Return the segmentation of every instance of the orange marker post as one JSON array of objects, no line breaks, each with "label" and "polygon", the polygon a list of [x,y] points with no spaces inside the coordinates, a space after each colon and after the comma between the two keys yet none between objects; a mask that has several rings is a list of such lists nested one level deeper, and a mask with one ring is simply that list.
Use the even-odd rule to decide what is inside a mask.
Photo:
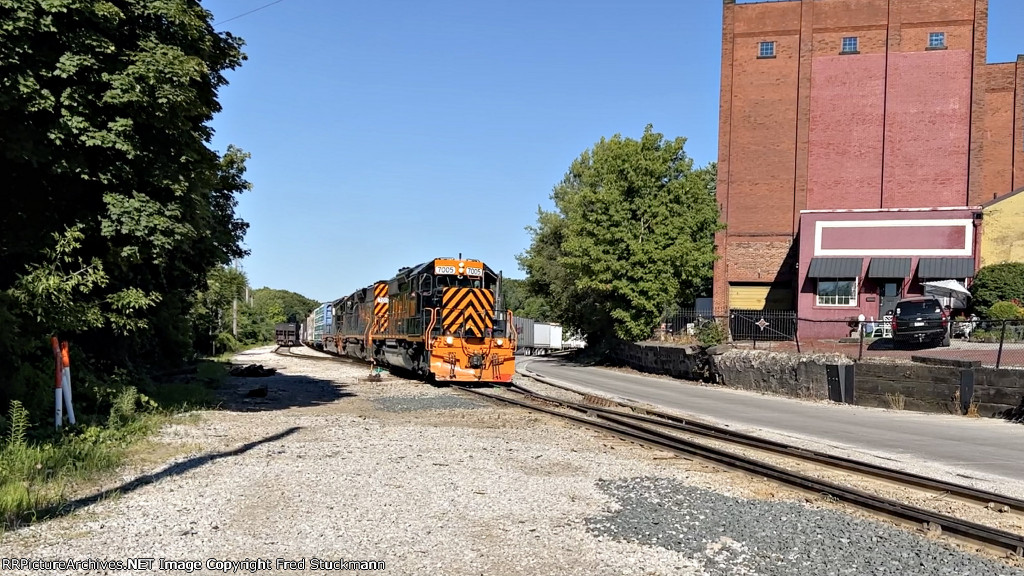
[{"label": "orange marker post", "polygon": [[73,425],[76,424],[72,403],[72,395],[70,369],[69,348],[69,344],[66,340],[61,343],[62,369],[62,383],[61,385],[65,407],[69,422]]},{"label": "orange marker post", "polygon": [[63,360],[60,346],[57,338],[52,336],[51,341],[53,350],[55,365],[55,428],[59,430],[62,426],[63,420],[63,413],[62,409],[63,405],[62,379],[63,373]]}]

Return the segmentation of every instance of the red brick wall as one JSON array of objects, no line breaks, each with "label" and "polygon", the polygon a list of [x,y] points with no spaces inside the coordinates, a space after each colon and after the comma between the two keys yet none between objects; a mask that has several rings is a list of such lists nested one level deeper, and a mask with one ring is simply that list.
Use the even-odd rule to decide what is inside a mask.
[{"label": "red brick wall", "polygon": [[[794,138],[797,112],[798,34],[770,33],[738,36],[735,40],[732,87],[732,112],[728,219],[730,235],[755,234],[791,234],[793,230],[793,198],[796,143]],[[757,59],[758,43],[763,40],[776,41],[776,57],[771,59]]]},{"label": "red brick wall", "polygon": [[1016,69],[1014,119],[1014,142],[1015,150],[1013,156],[1014,181],[1013,186],[1014,190],[1024,187],[1024,56],[1017,56]]},{"label": "red brick wall", "polygon": [[[719,258],[715,265],[714,306],[717,311],[728,308],[728,282],[735,274],[747,278],[757,275],[757,258],[741,247],[732,254],[733,239],[747,237],[779,242],[777,236],[781,235],[788,251],[797,218],[794,208],[794,190],[796,145],[794,138],[797,109],[797,88],[800,48],[799,43],[802,2],[778,2],[737,6],[726,0],[723,14],[722,70],[717,198],[728,228],[715,237]],[[776,41],[776,58],[758,59],[758,44],[762,41]]]},{"label": "red brick wall", "polygon": [[829,0],[815,2],[814,24],[816,31],[826,30],[834,28],[880,27],[884,29],[888,20],[888,0]]},{"label": "red brick wall", "polygon": [[[881,201],[880,194],[882,179],[882,145],[885,104],[885,54],[862,54],[848,56],[832,55],[815,57],[811,93],[807,209],[836,209],[879,208]],[[833,54],[839,50],[837,45]]]},{"label": "red brick wall", "polygon": [[783,282],[792,280],[792,271],[783,265],[793,241],[789,236],[734,240],[730,242],[728,249],[728,257],[729,281],[736,282],[770,283],[778,281]]},{"label": "red brick wall", "polygon": [[971,52],[952,49],[946,50],[890,54],[887,88],[884,172],[883,176],[882,207],[964,206],[968,202],[967,194],[970,124]]},{"label": "red brick wall", "polygon": [[970,204],[979,205],[1013,191],[1014,121],[1014,106],[1016,67],[1014,63],[989,65],[985,67],[981,86],[975,88],[982,96],[981,116],[974,121],[981,128],[978,134],[980,147],[972,147],[972,152],[979,149],[978,157],[972,158],[972,169],[978,172],[971,175],[977,178],[971,192]]}]

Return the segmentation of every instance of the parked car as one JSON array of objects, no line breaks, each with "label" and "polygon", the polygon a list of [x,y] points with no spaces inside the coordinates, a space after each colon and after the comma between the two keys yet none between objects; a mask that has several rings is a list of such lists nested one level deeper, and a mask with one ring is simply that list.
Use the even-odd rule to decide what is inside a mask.
[{"label": "parked car", "polygon": [[932,297],[918,297],[900,300],[895,307],[891,325],[893,340],[896,345],[915,343],[923,344],[927,342],[939,346],[949,346],[950,342],[949,333],[949,319],[940,301]]}]

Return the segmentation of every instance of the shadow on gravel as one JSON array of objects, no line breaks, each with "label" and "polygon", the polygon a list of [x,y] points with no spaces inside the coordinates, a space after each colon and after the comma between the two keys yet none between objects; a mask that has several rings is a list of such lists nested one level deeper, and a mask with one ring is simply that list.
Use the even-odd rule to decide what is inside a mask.
[{"label": "shadow on gravel", "polygon": [[[96,494],[79,498],[48,509],[43,510],[38,513],[37,520],[50,519],[69,515],[80,509],[112,497],[128,494],[146,485],[157,482],[169,477],[178,476],[219,459],[241,455],[261,445],[277,441],[287,437],[299,431],[303,427],[292,427],[278,433],[242,445],[232,450],[196,456],[179,463],[173,464],[155,473],[147,474],[126,482],[119,486],[102,491]],[[28,522],[25,526],[32,525]]]},{"label": "shadow on gravel", "polygon": [[356,396],[356,394],[347,390],[347,385],[302,375],[289,375],[279,373],[271,376],[255,378],[237,377],[230,377],[215,391],[220,403],[218,409],[230,411],[246,412],[280,410],[298,407],[312,407],[331,403],[338,400]]}]

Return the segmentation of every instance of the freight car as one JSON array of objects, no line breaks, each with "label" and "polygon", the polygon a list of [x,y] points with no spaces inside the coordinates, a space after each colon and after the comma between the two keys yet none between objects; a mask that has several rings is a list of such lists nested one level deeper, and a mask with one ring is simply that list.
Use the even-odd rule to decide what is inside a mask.
[{"label": "freight car", "polygon": [[318,308],[308,318],[307,345],[332,353],[369,361],[381,366],[438,381],[459,382],[510,382],[514,371],[515,332],[506,329],[511,312],[502,311],[495,295],[500,293],[500,276],[480,261],[463,259],[460,254],[459,258],[437,258],[412,267],[401,268],[393,278],[380,281]]},{"label": "freight car", "polygon": [[275,338],[278,346],[295,346],[300,345],[301,335],[300,323],[290,322],[292,323],[280,323],[275,325]]},{"label": "freight car", "polygon": [[563,349],[561,325],[555,324],[538,322],[532,319],[520,317],[516,317],[513,322],[517,333],[517,352],[526,355],[545,354]]}]

